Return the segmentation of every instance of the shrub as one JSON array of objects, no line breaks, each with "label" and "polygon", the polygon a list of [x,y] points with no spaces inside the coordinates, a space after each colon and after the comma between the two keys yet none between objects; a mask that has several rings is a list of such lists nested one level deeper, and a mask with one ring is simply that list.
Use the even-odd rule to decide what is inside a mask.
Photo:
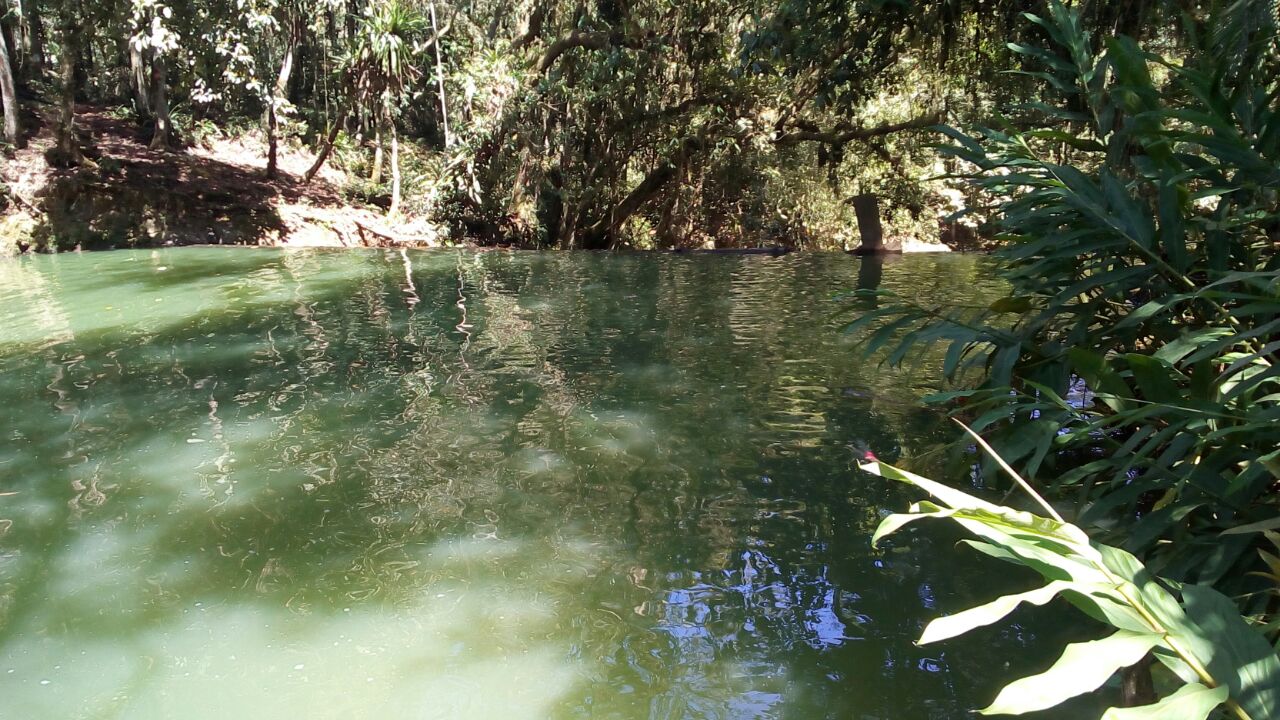
[{"label": "shrub", "polygon": [[1075,12],[1053,2],[1047,17],[1027,16],[1044,30],[1047,47],[1010,46],[1034,61],[1053,101],[1016,108],[1019,119],[969,133],[941,128],[954,141],[941,149],[969,166],[969,179],[999,203],[1003,270],[1012,292],[986,309],[931,308],[881,293],[879,309],[857,318],[850,327],[879,326],[867,339],[867,350],[889,349],[888,361],[901,362],[918,345],[939,342],[946,346],[945,373],[961,379],[966,368],[982,368],[984,382],[932,397],[935,402],[955,402],[1023,474],[1079,501],[1079,521],[1140,556],[1156,571],[1175,580],[1208,584],[1237,595],[1250,613],[1275,613],[1248,570],[1260,569],[1261,531],[1280,527],[1276,490],[1280,469],[1276,429],[1280,414],[1280,266],[1274,253],[1280,238],[1280,60],[1269,2],[1246,0],[1231,4],[1203,25],[1188,25],[1192,48],[1183,63],[1153,55],[1127,37],[1111,38],[1098,52]]}]

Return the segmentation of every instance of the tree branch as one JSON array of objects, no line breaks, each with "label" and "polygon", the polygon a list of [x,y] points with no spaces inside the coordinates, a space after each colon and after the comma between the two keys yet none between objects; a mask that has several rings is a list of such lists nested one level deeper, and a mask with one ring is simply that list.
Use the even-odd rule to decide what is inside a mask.
[{"label": "tree branch", "polygon": [[601,31],[573,31],[568,35],[552,43],[543,54],[535,67],[538,74],[546,73],[565,52],[580,47],[597,50],[602,50],[612,46],[617,45],[633,48],[638,48],[642,46],[642,41],[636,38],[632,38],[620,33],[612,33]]},{"label": "tree branch", "polygon": [[511,42],[510,50],[515,51],[533,43],[541,33],[549,10],[549,3],[539,2],[534,6],[526,20],[523,32]]},{"label": "tree branch", "polygon": [[[664,159],[645,176],[643,180],[603,217],[583,233],[583,246],[590,248],[604,247],[606,243],[623,224],[662,190],[667,183],[676,178],[677,165],[671,159]],[[701,149],[706,145],[703,140],[690,137],[682,142],[681,153],[689,153]]]},{"label": "tree branch", "polygon": [[923,129],[939,123],[942,118],[942,113],[932,113],[911,120],[877,126],[828,131],[806,130],[794,130],[780,135],[774,142],[780,145],[787,145],[807,141],[814,141],[834,145],[838,145],[857,140],[863,140],[892,134],[905,131]]}]

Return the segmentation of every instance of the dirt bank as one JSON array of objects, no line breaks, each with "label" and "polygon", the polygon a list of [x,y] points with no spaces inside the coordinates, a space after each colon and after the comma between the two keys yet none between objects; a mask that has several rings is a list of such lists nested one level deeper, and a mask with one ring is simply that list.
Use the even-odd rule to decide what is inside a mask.
[{"label": "dirt bank", "polygon": [[182,150],[152,151],[135,123],[101,107],[80,106],[76,115],[90,161],[78,168],[62,170],[49,166],[44,155],[53,144],[52,119],[45,108],[38,109],[30,126],[35,128],[25,147],[0,161],[0,254],[21,249],[84,249],[200,243],[317,246],[403,245],[431,246],[439,243],[437,228],[423,222],[389,222],[380,208],[354,203],[339,191],[345,179],[340,171],[327,167],[309,184],[301,178],[313,159],[309,150],[282,144],[278,155],[279,173],[275,180],[265,178],[266,147],[258,136],[214,137]]}]

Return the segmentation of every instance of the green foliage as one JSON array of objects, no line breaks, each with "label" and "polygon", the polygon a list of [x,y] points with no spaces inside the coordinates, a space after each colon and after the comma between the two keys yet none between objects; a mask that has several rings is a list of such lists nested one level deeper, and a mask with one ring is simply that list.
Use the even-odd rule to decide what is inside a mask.
[{"label": "green foliage", "polygon": [[916,502],[907,513],[888,516],[874,533],[876,543],[910,523],[927,518],[949,518],[980,539],[964,543],[985,554],[1033,570],[1042,576],[1047,584],[931,621],[918,641],[922,644],[939,642],[1000,621],[1022,605],[1043,605],[1058,597],[1115,631],[1104,638],[1069,645],[1046,672],[1010,682],[982,714],[1020,714],[1051,708],[1072,697],[1097,690],[1119,669],[1134,664],[1150,653],[1174,676],[1179,688],[1151,706],[1107,710],[1103,719],[1166,718],[1204,720],[1220,706],[1233,717],[1245,720],[1275,717],[1280,710],[1280,656],[1240,617],[1232,601],[1206,585],[1178,585],[1156,577],[1128,551],[1092,542],[1082,529],[1057,517],[1043,517],[996,504],[877,461],[863,463],[862,470],[920,488],[937,500]]},{"label": "green foliage", "polygon": [[206,146],[213,140],[227,135],[233,132],[233,128],[220,126],[208,118],[194,118],[186,108],[175,108],[171,113],[171,118],[176,135],[189,141],[192,145]]},{"label": "green foliage", "polygon": [[[961,121],[988,116],[998,101],[1029,97],[1037,78],[1008,74],[1020,57],[1005,41],[1028,47],[1019,18],[1020,0],[901,0],[637,2],[540,0],[519,3],[388,0],[87,0],[77,3],[17,4],[20,26],[45,13],[48,27],[77,28],[87,66],[75,94],[98,104],[130,99],[144,124],[164,121],[151,106],[158,91],[199,118],[254,118],[271,138],[301,134],[325,148],[335,125],[352,136],[419,140],[440,156],[420,210],[497,239],[572,247],[753,245],[781,243],[800,248],[848,248],[859,242],[849,200],[860,193],[879,195],[890,239],[934,238],[957,190],[937,162],[921,129],[935,115]],[[1081,26],[1111,30],[1158,28],[1171,3],[1161,1],[1128,8],[1112,3],[1089,3]],[[49,53],[42,51],[35,74],[29,88],[51,79]],[[61,31],[44,40],[61,55]]]},{"label": "green foliage", "polygon": [[423,17],[402,0],[388,0],[369,6],[359,20],[359,25],[350,54],[346,60],[348,71],[354,79],[354,85],[357,96],[362,102],[380,104],[390,108],[397,107],[410,83],[422,74],[412,62],[419,48],[418,44],[428,25]]},{"label": "green foliage", "polygon": [[1013,46],[1040,68],[1032,71],[1057,101],[1018,107],[1015,116],[971,135],[942,127],[953,142],[942,147],[989,197],[997,199],[1009,297],[984,308],[928,308],[882,293],[880,308],[855,320],[850,329],[873,327],[865,346],[897,364],[922,343],[946,345],[946,374],[959,380],[975,369],[983,372],[983,384],[934,397],[938,402],[956,402],[1011,463],[1081,502],[1080,521],[1100,528],[1167,577],[1220,586],[1260,613],[1264,610],[1245,571],[1258,565],[1258,534],[1221,532],[1275,518],[1280,464],[1275,428],[1280,416],[1280,265],[1274,251],[1280,236],[1280,57],[1275,53],[1276,21],[1266,2],[1247,0],[1227,6],[1204,25],[1189,27],[1196,49],[1180,64],[1147,52],[1129,37],[1113,37],[1101,49],[1073,11],[1053,2],[1046,17],[1028,16],[1049,40],[1047,46]]}]

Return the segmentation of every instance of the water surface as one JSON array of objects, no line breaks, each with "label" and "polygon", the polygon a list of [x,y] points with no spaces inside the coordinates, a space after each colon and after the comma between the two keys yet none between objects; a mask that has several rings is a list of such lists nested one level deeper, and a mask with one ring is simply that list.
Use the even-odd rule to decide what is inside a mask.
[{"label": "water surface", "polygon": [[859,285],[891,287],[930,304],[986,302],[997,289],[986,260],[972,257],[905,257],[874,266],[846,256],[736,257],[436,252],[337,252],[195,248],[26,258],[0,264],[0,488],[0,609],[0,718],[102,718],[949,718],[988,702],[1015,658],[1046,658],[1058,634],[1029,616],[968,639],[920,649],[911,643],[928,618],[982,601],[1012,581],[1004,570],[955,550],[951,537],[919,531],[877,551],[869,534],[883,514],[906,508],[908,494],[857,472],[855,446],[926,468],[952,430],[916,400],[937,384],[935,359],[895,373],[861,360],[837,328],[835,295]]}]

